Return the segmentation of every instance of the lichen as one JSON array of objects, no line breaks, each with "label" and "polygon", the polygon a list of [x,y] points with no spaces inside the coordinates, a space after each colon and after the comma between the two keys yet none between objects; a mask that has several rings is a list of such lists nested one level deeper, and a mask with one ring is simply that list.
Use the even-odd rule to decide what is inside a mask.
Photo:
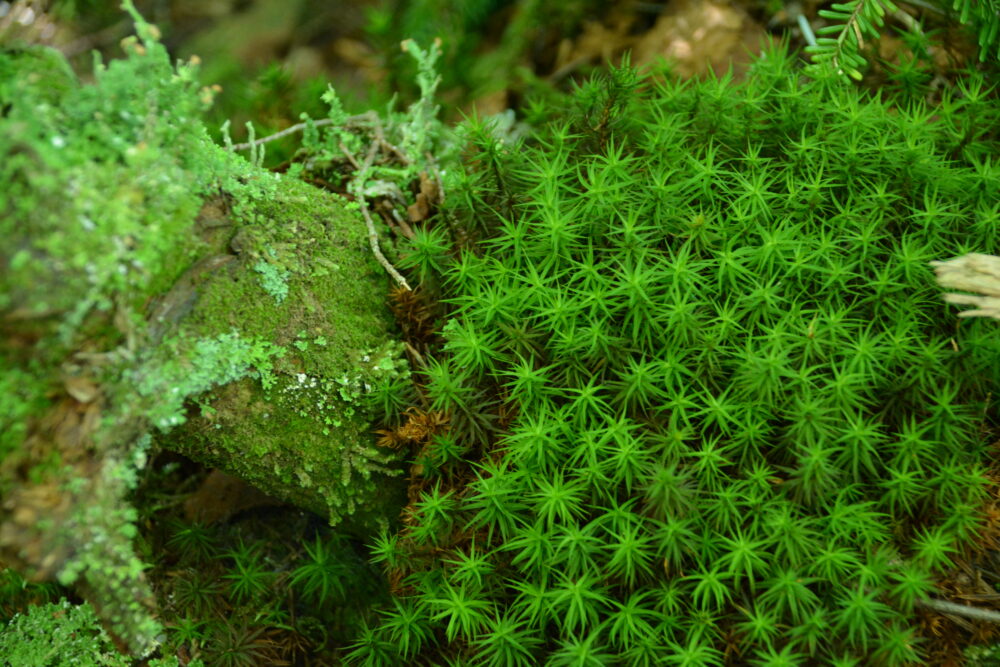
[{"label": "lichen", "polygon": [[237,331],[186,341],[171,339],[150,352],[150,357],[145,363],[130,368],[126,384],[142,398],[148,399],[148,406],[143,412],[153,425],[164,432],[186,420],[184,402],[217,386],[238,380],[250,374],[259,379],[265,388],[272,386],[275,380],[271,372],[275,358],[283,357],[284,349],[263,340],[249,340],[240,337]]},{"label": "lichen", "polygon": [[233,164],[214,151],[199,117],[205,105],[192,64],[173,65],[150,25],[137,22],[142,39],[125,42],[128,58],[95,67],[93,85],[80,85],[59,52],[35,47],[0,52],[0,183],[0,237],[0,307],[5,325],[0,364],[5,380],[0,468],[5,505],[0,516],[0,551],[4,560],[34,579],[58,578],[75,584],[135,653],[147,653],[162,629],[152,616],[151,594],[132,546],[135,515],[126,498],[138,461],[135,455],[148,419],[129,410],[136,404],[115,400],[127,394],[114,381],[147,339],[144,307],[150,296],[171,286],[204,245],[191,231],[204,194],[219,178],[233,178]]}]

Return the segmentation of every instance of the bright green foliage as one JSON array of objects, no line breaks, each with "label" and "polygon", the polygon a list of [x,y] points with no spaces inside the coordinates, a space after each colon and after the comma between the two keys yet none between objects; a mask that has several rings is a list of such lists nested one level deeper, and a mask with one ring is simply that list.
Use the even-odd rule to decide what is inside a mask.
[{"label": "bright green foliage", "polygon": [[[475,122],[467,133],[478,146],[465,179],[476,185],[454,215],[482,237],[472,252],[455,252],[437,276],[433,264],[412,264],[414,280],[434,280],[449,303],[443,344],[426,366],[426,398],[437,410],[490,416],[504,400],[504,430],[484,431],[471,421],[453,421],[448,437],[484,454],[466,486],[427,485],[414,503],[415,521],[374,545],[380,565],[403,582],[398,604],[411,620],[405,660],[386,628],[402,637],[401,611],[368,628],[349,658],[360,665],[458,661],[466,665],[573,664],[723,665],[727,641],[734,641],[739,664],[782,665],[828,662],[904,665],[921,659],[910,612],[975,531],[983,485],[981,433],[998,417],[985,401],[997,388],[995,331],[988,322],[954,321],[937,293],[927,261],[973,248],[995,253],[1000,239],[989,212],[1000,191],[1000,175],[989,164],[997,143],[961,129],[968,113],[1000,121],[994,99],[979,92],[933,110],[891,96],[876,101],[850,88],[802,80],[781,46],[757,61],[747,81],[644,81],[622,68],[587,84],[539,120],[533,139],[508,147]],[[969,72],[962,87],[979,90],[983,78]]]},{"label": "bright green foliage", "polygon": [[432,618],[436,621],[448,621],[445,630],[448,641],[452,641],[461,634],[465,639],[470,639],[475,636],[486,618],[484,613],[487,608],[487,602],[477,598],[465,587],[454,588],[446,585],[441,592],[443,597],[427,601],[435,612]]},{"label": "bright green foliage", "polygon": [[418,501],[414,504],[416,524],[413,530],[414,539],[421,543],[428,544],[440,544],[447,540],[453,526],[455,511],[458,505],[451,491],[442,491],[439,484],[437,484],[427,492],[422,492]]},{"label": "bright green foliage", "polygon": [[479,651],[476,656],[477,663],[489,667],[528,667],[535,664],[532,657],[541,641],[526,626],[523,620],[509,615],[498,614],[489,618],[487,628],[474,643]]},{"label": "bright green foliage", "polygon": [[425,603],[393,598],[394,608],[383,615],[382,626],[388,630],[394,644],[398,646],[399,653],[407,659],[420,652],[428,643],[432,636],[431,624]]},{"label": "bright green foliage", "polygon": [[31,606],[26,614],[15,616],[6,627],[0,630],[0,655],[7,664],[22,667],[127,667],[132,662],[117,652],[109,636],[102,627],[89,604],[73,605],[64,599],[59,603]]}]

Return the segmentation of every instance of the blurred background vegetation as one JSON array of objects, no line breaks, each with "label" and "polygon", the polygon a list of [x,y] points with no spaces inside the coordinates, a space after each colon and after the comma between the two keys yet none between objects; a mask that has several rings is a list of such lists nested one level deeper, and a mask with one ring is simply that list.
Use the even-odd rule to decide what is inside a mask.
[{"label": "blurred background vegetation", "polygon": [[[197,55],[203,63],[202,83],[221,87],[208,124],[217,127],[230,120],[236,142],[245,139],[244,123],[254,121],[258,137],[297,123],[304,112],[317,119],[327,113],[320,94],[332,83],[350,113],[410,103],[417,95],[414,64],[398,47],[405,38],[424,45],[439,37],[443,44],[440,96],[445,120],[455,120],[474,110],[483,116],[518,107],[531,94],[569,85],[628,52],[634,65],[641,67],[665,58],[680,77],[724,72],[731,63],[738,78],[766,38],[788,39],[794,48],[806,46],[802,18],[816,30],[829,23],[818,13],[833,4],[816,0],[702,0],[624,1],[574,0],[556,3],[533,0],[363,0],[355,3],[312,0],[139,0],[136,7],[163,32],[163,41],[177,59]],[[862,85],[878,87],[910,60],[932,68],[941,80],[922,82],[937,87],[956,69],[979,58],[975,17],[995,4],[946,0],[898,2],[899,10],[890,14],[879,40],[867,40],[863,50],[870,63]],[[113,0],[0,0],[0,46],[23,43],[53,45],[69,57],[80,75],[87,76],[95,50],[106,59],[121,55],[120,40],[131,34],[131,23]],[[282,164],[297,144],[294,139],[268,146],[270,167]],[[979,25],[981,38],[991,44],[997,38]],[[969,26],[958,22],[970,6]]]}]

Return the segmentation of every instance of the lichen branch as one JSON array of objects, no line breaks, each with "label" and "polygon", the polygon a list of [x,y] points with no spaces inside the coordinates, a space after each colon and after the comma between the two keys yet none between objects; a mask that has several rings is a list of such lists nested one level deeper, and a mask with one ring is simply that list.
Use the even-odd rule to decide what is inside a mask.
[{"label": "lichen branch", "polygon": [[[355,178],[349,183],[347,190],[352,193],[362,212],[367,228],[369,241],[372,252],[380,264],[399,285],[408,291],[412,291],[406,280],[385,257],[381,250],[377,231],[364,195],[363,181],[372,165],[377,154],[381,142],[373,141],[364,162],[359,165],[356,158],[343,142],[340,143],[340,148],[350,162],[356,166]],[[375,126],[380,129],[379,125]]]},{"label": "lichen branch", "polygon": [[[309,122],[302,122],[291,126],[268,136],[242,143],[232,145],[229,150],[234,151],[238,151],[250,149],[282,138],[303,131],[309,124]],[[345,126],[353,125],[365,121],[370,120],[374,114],[370,112],[349,117],[342,121],[331,119],[322,119],[311,122],[314,127],[320,127],[330,125],[338,122]]]},{"label": "lichen branch", "polygon": [[979,621],[984,621],[994,623],[1000,623],[1000,612],[992,610],[968,606],[948,601],[932,599],[918,601],[919,605],[936,612],[964,617]]},{"label": "lichen branch", "polygon": [[941,287],[976,292],[983,296],[963,294],[945,294],[944,299],[949,303],[975,306],[976,309],[959,313],[959,317],[973,317],[984,316],[1000,319],[1000,257],[974,253],[970,253],[947,261],[935,261],[930,263],[935,269],[937,281]]}]

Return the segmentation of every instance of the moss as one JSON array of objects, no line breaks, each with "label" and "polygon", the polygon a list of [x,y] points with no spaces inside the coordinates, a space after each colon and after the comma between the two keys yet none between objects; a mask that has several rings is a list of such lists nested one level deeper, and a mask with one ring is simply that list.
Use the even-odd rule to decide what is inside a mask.
[{"label": "moss", "polygon": [[191,231],[203,194],[231,163],[216,161],[198,117],[205,104],[189,65],[173,66],[148,25],[139,23],[144,42],[127,41],[128,58],[96,67],[93,85],[79,85],[59,52],[37,48],[0,50],[0,195],[0,323],[0,364],[4,377],[2,461],[4,507],[0,519],[0,552],[4,561],[34,579],[72,582],[134,652],[147,652],[161,629],[152,616],[151,594],[131,544],[135,514],[125,499],[136,472],[146,420],[133,402],[118,400],[130,393],[115,384],[146,339],[145,306],[152,295],[174,283],[204,245]]},{"label": "moss", "polygon": [[[0,236],[0,369],[2,373],[0,464],[4,503],[0,517],[0,558],[34,580],[56,579],[80,592],[134,653],[149,653],[161,631],[142,563],[133,550],[136,514],[127,499],[144,464],[151,429],[185,421],[188,399],[197,398],[206,414],[163,442],[240,474],[273,494],[328,514],[334,522],[359,509],[359,526],[384,522],[400,488],[385,484],[392,457],[372,449],[367,417],[358,405],[366,379],[379,373],[365,360],[392,348],[391,320],[382,305],[386,282],[369,254],[362,222],[345,201],[260,169],[211,142],[200,118],[212,95],[199,87],[193,64],[173,66],[155,31],[127,3],[141,40],[125,40],[128,58],[96,67],[94,85],[78,85],[57,52],[0,50]],[[287,297],[276,304],[252,267],[262,260],[286,278]],[[327,392],[320,409],[287,391],[305,373]],[[311,342],[307,349],[278,357],[304,330]]]},{"label": "moss", "polygon": [[[392,455],[374,448],[369,414],[362,398],[379,376],[401,373],[389,309],[373,306],[384,302],[385,278],[369,251],[363,221],[343,200],[296,181],[281,179],[279,193],[269,200],[241,206],[241,220],[233,228],[231,246],[239,256],[201,284],[197,301],[179,329],[179,336],[197,341],[235,330],[247,338],[268,341],[288,352],[274,363],[275,381],[268,389],[252,378],[227,386],[199,399],[202,409],[184,428],[165,437],[166,446],[223,468],[271,494],[328,516],[336,524],[355,514],[351,522],[358,530],[385,522],[392,511],[385,504],[401,502],[402,484],[385,485],[387,477],[399,475]],[[277,302],[259,279],[257,266],[262,261],[286,274],[287,297]]]},{"label": "moss", "polygon": [[[545,107],[525,141],[504,146],[481,120],[468,127],[479,147],[464,158],[474,187],[455,224],[489,233],[467,253],[426,272],[442,288],[441,343],[425,353],[424,405],[452,416],[421,464],[470,442],[467,473],[416,476],[403,528],[372,541],[373,558],[399,586],[397,596],[356,638],[345,664],[566,664],[588,660],[595,664],[945,664],[938,645],[921,646],[912,610],[916,601],[938,594],[933,582],[972,566],[991,492],[987,455],[997,424],[996,330],[989,323],[953,320],[932,281],[929,260],[1000,247],[995,207],[1000,175],[984,156],[998,152],[993,135],[967,141],[957,131],[971,113],[988,128],[1000,122],[995,98],[952,100],[937,106],[873,100],[856,89],[803,80],[786,46],[773,46],[754,63],[745,82],[640,78],[625,66],[580,85],[560,106]],[[438,255],[433,229],[412,239],[413,255]],[[983,87],[982,74],[971,70],[961,90]]]}]

